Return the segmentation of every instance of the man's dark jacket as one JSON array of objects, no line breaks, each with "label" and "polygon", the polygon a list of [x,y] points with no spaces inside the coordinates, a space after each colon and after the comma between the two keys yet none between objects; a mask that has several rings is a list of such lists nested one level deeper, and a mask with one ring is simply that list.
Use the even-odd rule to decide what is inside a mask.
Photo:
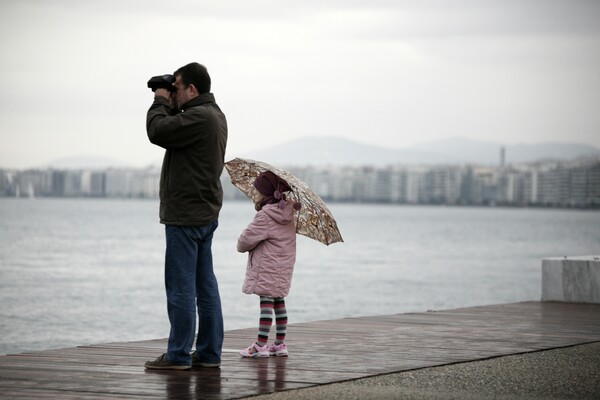
[{"label": "man's dark jacket", "polygon": [[147,114],[147,132],[150,142],[166,149],[162,167],[160,183],[160,223],[183,226],[202,226],[217,220],[222,205],[223,195],[220,178],[223,168],[227,137],[227,124],[225,116],[216,103],[213,93],[202,94],[183,105],[182,109],[173,113],[166,98],[157,95]]}]

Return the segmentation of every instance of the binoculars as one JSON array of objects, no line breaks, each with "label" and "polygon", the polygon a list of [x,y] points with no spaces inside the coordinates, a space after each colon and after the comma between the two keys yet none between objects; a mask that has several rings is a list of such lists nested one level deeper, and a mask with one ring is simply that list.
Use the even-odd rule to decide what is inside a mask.
[{"label": "binoculars", "polygon": [[154,92],[160,88],[166,89],[173,93],[177,89],[173,85],[175,79],[174,75],[166,74],[164,75],[154,76],[149,80],[147,84],[150,89]]}]

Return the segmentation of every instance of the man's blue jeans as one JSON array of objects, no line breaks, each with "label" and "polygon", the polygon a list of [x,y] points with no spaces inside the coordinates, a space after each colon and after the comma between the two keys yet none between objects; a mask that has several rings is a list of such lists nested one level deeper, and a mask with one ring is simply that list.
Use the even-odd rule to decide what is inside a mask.
[{"label": "man's blue jeans", "polygon": [[212,250],[211,250],[213,234],[219,223],[215,221],[207,225],[199,227],[189,227],[166,225],[165,231],[166,236],[165,279],[169,320],[171,327],[168,344],[167,361],[176,364],[191,364],[191,352],[196,326],[196,305],[199,321],[196,350],[199,361],[209,363],[220,363],[224,332],[222,312],[217,280],[213,271]]}]

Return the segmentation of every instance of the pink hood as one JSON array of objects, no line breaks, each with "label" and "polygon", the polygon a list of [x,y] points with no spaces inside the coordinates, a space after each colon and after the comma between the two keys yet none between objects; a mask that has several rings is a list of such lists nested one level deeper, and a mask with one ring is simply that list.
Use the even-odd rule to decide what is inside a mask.
[{"label": "pink hood", "polygon": [[280,209],[278,204],[268,204],[255,214],[254,219],[242,233],[238,239],[237,248],[238,252],[249,252],[246,276],[242,289],[243,293],[274,297],[285,297],[289,293],[296,255],[296,229],[292,201],[287,201],[284,208]]}]

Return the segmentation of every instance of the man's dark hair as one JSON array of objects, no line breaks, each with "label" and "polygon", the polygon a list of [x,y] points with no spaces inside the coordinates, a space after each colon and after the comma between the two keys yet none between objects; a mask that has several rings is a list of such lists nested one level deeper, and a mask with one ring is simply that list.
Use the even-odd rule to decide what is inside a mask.
[{"label": "man's dark hair", "polygon": [[211,79],[206,67],[196,62],[193,62],[182,67],[175,71],[174,75],[176,76],[181,75],[181,80],[186,86],[186,87],[192,84],[194,85],[200,94],[209,93],[211,88]]}]

